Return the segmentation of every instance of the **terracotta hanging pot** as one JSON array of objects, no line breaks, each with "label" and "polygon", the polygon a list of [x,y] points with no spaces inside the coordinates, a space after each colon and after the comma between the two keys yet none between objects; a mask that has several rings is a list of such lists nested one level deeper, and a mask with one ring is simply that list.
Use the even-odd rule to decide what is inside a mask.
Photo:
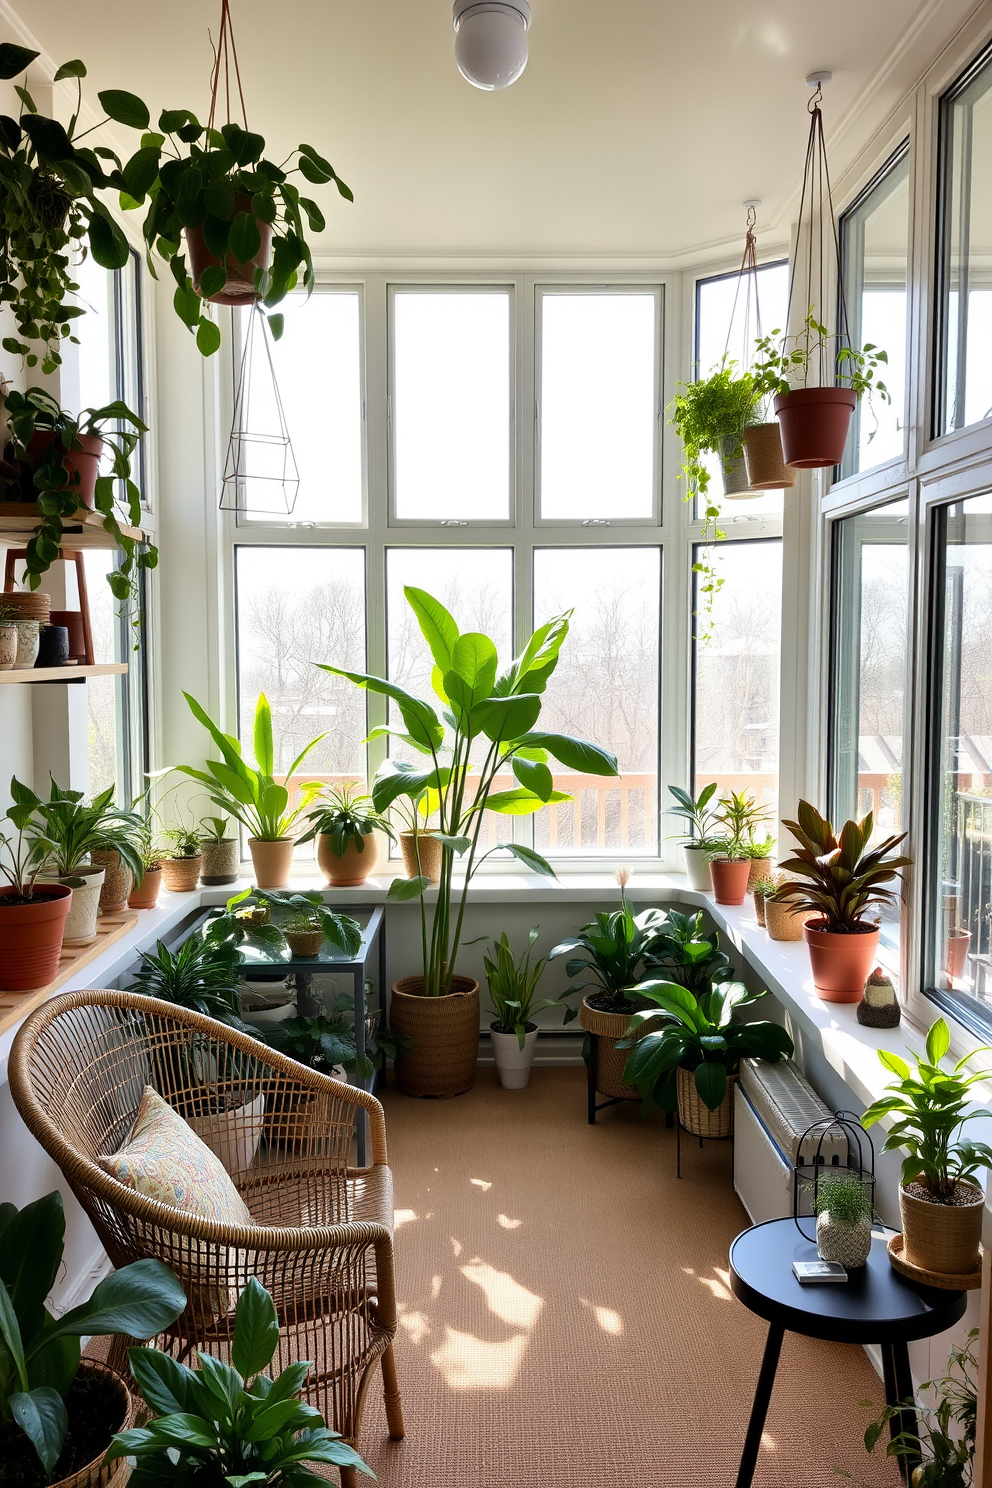
[{"label": "terracotta hanging pot", "polygon": [[[204,297],[208,302],[230,307],[247,306],[254,304],[258,297],[254,281],[255,268],[267,269],[271,254],[272,226],[255,217],[255,221],[261,240],[258,252],[248,262],[242,263],[230,252],[224,261],[228,280],[222,290]],[[206,269],[219,265],[221,260],[209,251],[205,243],[202,227],[190,227],[185,229],[190,262],[190,273],[194,288],[199,295],[201,278]],[[238,212],[251,212],[251,196],[239,194],[235,196],[233,218]]]},{"label": "terracotta hanging pot", "polygon": [[[66,488],[71,487],[80,504],[90,509],[94,509],[95,497],[95,486],[104,445],[103,439],[93,435],[76,435],[72,448],[63,454],[62,464],[67,474]],[[49,430],[38,430],[29,440],[26,447],[29,465],[36,466],[55,438],[54,432]],[[78,484],[74,484],[74,476],[78,476]]]},{"label": "terracotta hanging pot", "polygon": [[61,884],[47,884],[36,888],[33,898],[26,902],[17,902],[19,897],[11,886],[0,889],[0,991],[30,991],[48,985],[57,974],[62,946],[64,926],[72,903],[72,888]]},{"label": "terracotta hanging pot", "polygon": [[778,421],[746,427],[743,436],[744,456],[750,489],[756,491],[795,487],[797,478],[796,471],[785,463],[780,425]]},{"label": "terracotta hanging pot", "polygon": [[827,922],[823,920],[813,920],[804,926],[803,934],[808,946],[815,989],[819,998],[829,1002],[858,1004],[862,1000],[865,984],[876,962],[880,933],[877,926],[864,933],[836,933],[823,928]]},{"label": "terracotta hanging pot", "polygon": [[851,389],[842,387],[816,387],[795,389],[775,397],[774,408],[780,424],[783,450],[786,463],[795,468],[827,468],[839,464],[842,460],[857,396]]}]

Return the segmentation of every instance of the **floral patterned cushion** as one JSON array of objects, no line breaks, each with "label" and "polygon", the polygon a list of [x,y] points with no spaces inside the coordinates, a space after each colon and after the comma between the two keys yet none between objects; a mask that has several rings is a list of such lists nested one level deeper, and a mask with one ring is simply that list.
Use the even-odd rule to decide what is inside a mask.
[{"label": "floral patterned cushion", "polygon": [[113,1154],[98,1157],[102,1170],[142,1195],[216,1223],[228,1225],[252,1225],[252,1217],[221,1161],[173,1108],[149,1086],[145,1086],[134,1125],[125,1147]]}]

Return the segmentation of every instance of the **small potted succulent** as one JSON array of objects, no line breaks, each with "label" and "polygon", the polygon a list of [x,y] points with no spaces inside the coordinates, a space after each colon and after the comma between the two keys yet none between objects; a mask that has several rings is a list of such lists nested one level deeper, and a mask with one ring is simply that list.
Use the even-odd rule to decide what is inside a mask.
[{"label": "small potted succulent", "polygon": [[240,843],[238,835],[229,835],[230,820],[223,816],[205,818],[200,822],[201,830],[199,839],[202,862],[200,879],[204,886],[224,886],[237,882],[240,876]]},{"label": "small potted succulent", "polygon": [[[853,410],[862,396],[875,393],[890,402],[886,385],[877,378],[878,369],[887,363],[887,353],[870,342],[859,349],[815,319],[815,306],[811,306],[798,333],[785,337],[779,328],[757,341],[754,373],[761,395],[773,395],[786,463],[793,468],[827,468],[842,462]],[[823,386],[810,385],[813,366],[826,361],[837,369],[835,383]]]},{"label": "small potted succulent", "polygon": [[827,1172],[817,1180],[814,1204],[818,1255],[822,1260],[836,1262],[849,1269],[858,1269],[866,1264],[871,1250],[872,1238],[872,1213],[868,1190],[858,1175],[839,1170]]},{"label": "small potted succulent", "polygon": [[767,810],[759,805],[751,792],[729,792],[721,798],[716,819],[723,835],[717,853],[711,858],[710,867],[716,903],[735,906],[743,904],[747,892],[751,871],[755,827],[768,816]]},{"label": "small potted succulent", "polygon": [[694,800],[690,793],[675,786],[668,786],[669,793],[675,798],[676,805],[669,808],[671,814],[687,822],[688,830],[680,839],[682,845],[687,874],[692,888],[704,892],[712,892],[713,887],[710,869],[710,855],[721,843],[716,830],[718,821],[717,804],[712,802],[719,786],[715,781],[702,788],[698,797]]},{"label": "small potted succulent", "polygon": [[13,830],[9,836],[0,830],[0,878],[7,882],[0,890],[0,991],[27,991],[48,985],[57,973],[62,946],[64,927],[72,902],[72,887],[58,882],[38,882],[41,874],[55,852],[55,843],[47,836],[38,813],[42,804],[38,796],[14,777],[10,786],[11,803],[5,818]]},{"label": "small potted succulent", "polygon": [[928,1273],[960,1279],[973,1273],[979,1265],[984,1193],[976,1178],[992,1164],[992,1146],[961,1134],[965,1120],[989,1116],[987,1111],[970,1112],[972,1087],[992,1075],[990,1068],[965,1073],[968,1065],[977,1055],[992,1053],[990,1046],[979,1047],[949,1067],[943,1065],[951,1043],[948,1024],[940,1017],[927,1034],[925,1059],[915,1055],[916,1070],[898,1055],[879,1050],[879,1061],[896,1077],[882,1097],[867,1108],[860,1119],[866,1129],[883,1118],[893,1118],[882,1151],[905,1150],[899,1195],[903,1237],[902,1256],[906,1263]]},{"label": "small potted succulent", "polygon": [[529,933],[527,944],[519,956],[515,956],[505,931],[484,954],[484,966],[494,1019],[490,1025],[490,1036],[500,1083],[504,1089],[522,1089],[528,1085],[536,1051],[538,1027],[532,1020],[534,1014],[550,1007],[563,1007],[565,1024],[577,1017],[577,1011],[559,999],[545,999],[538,1003],[533,1000],[547,961],[546,956],[531,963],[531,953],[539,935],[539,927],[533,927]]},{"label": "small potted succulent", "polygon": [[800,844],[794,855],[780,866],[785,878],[767,904],[786,902],[791,911],[808,911],[816,916],[805,923],[803,933],[808,946],[817,995],[826,1001],[860,1003],[866,981],[877,957],[880,927],[870,912],[894,901],[896,894],[884,885],[896,878],[897,870],[911,863],[910,857],[892,855],[907,834],[893,835],[869,848],[874,825],[871,812],[859,822],[848,821],[837,836],[832,825],[809,802],[799,801],[798,822],[784,822]]},{"label": "small potted succulent", "polygon": [[164,887],[171,893],[190,892],[196,888],[202,864],[202,855],[198,828],[179,824],[164,831],[163,836],[168,845],[161,855],[162,876]]},{"label": "small potted succulent", "polygon": [[148,1340],[174,1323],[187,1304],[180,1282],[166,1266],[154,1259],[139,1260],[110,1273],[83,1303],[58,1315],[49,1299],[64,1262],[65,1219],[61,1194],[55,1191],[18,1210],[13,1204],[0,1204],[0,1333],[4,1345],[0,1353],[0,1484],[18,1488],[86,1488],[96,1484],[124,1488],[127,1470],[101,1473],[100,1463],[115,1431],[131,1426],[134,1404],[125,1380],[99,1360],[81,1357],[80,1339],[123,1334]]},{"label": "small potted succulent", "polygon": [[378,851],[373,833],[380,831],[393,841],[394,835],[387,821],[375,808],[369,795],[360,793],[354,783],[347,783],[327,791],[323,800],[304,819],[310,824],[298,842],[315,841],[317,862],[329,884],[335,887],[359,886],[374,872]]}]

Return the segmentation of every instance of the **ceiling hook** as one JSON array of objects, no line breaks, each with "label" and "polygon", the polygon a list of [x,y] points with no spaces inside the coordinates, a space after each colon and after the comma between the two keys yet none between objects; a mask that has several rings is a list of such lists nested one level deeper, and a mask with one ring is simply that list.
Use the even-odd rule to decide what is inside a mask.
[{"label": "ceiling hook", "polygon": [[756,225],[756,208],[754,204],[748,204],[747,208],[746,227],[749,234],[752,232]]}]

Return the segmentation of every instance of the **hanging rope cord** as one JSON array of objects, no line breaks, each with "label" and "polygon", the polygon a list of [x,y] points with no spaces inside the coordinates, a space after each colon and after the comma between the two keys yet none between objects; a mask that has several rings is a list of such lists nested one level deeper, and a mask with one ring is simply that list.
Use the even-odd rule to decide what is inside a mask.
[{"label": "hanging rope cord", "polygon": [[217,45],[214,49],[214,64],[211,76],[211,102],[207,128],[214,129],[222,65],[224,76],[225,106],[225,121],[231,123],[231,67],[232,61],[244,128],[248,130],[247,116],[229,4],[229,0],[221,0],[221,22]]},{"label": "hanging rope cord", "polygon": [[[822,89],[819,84],[807,107],[811,117],[799,210],[798,229],[801,240],[804,216],[808,208],[808,230],[806,248],[805,279],[808,295],[803,317],[810,306],[814,277],[813,245],[815,217],[819,222],[819,252],[815,271],[818,289],[816,316],[825,325],[824,310],[826,286],[823,244],[823,222],[825,209],[829,217],[830,234],[837,271],[839,321],[837,334],[838,350],[843,343],[851,346],[848,314],[842,272],[840,243],[833,203],[821,109]],[[800,255],[797,251],[791,264],[785,325],[783,329],[783,347],[788,339]],[[825,385],[828,351],[826,339],[821,337],[818,348],[820,385]],[[804,332],[808,359],[810,332],[808,327]],[[836,374],[836,352],[833,370]]]},{"label": "hanging rope cord", "polygon": [[750,324],[751,290],[753,286],[757,338],[762,337],[759,288],[757,274],[756,241],[754,230],[756,219],[756,209],[751,205],[747,212],[745,247],[736,285],[734,299],[729,319],[723,359],[724,366],[728,357],[742,286],[746,284],[744,295],[743,345],[745,349],[745,357],[750,344]]}]

